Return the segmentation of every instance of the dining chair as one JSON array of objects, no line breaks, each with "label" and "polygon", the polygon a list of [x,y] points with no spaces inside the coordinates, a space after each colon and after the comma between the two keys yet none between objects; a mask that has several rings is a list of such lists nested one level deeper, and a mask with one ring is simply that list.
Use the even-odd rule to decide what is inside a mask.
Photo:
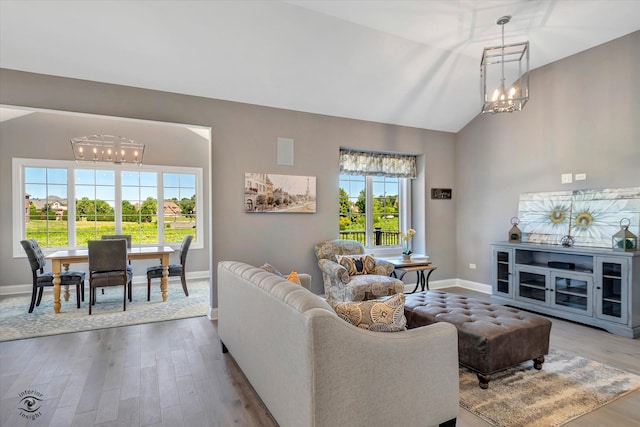
[{"label": "dining chair", "polygon": [[89,314],[92,315],[92,307],[96,301],[96,288],[101,287],[118,286],[122,285],[124,290],[123,305],[123,311],[126,311],[126,305],[127,297],[132,301],[132,272],[128,269],[127,258],[127,244],[125,239],[106,239],[104,240],[88,240],[89,281],[90,293]]},{"label": "dining chair", "polygon": [[[186,271],[185,265],[188,251],[194,235],[186,235],[183,239],[180,249],[180,264],[170,264],[168,268],[168,277],[172,277],[181,276],[182,287],[186,297],[189,296],[185,275]],[[147,268],[147,300],[150,301],[151,280],[155,278],[162,278],[162,265],[157,265]]]},{"label": "dining chair", "polygon": [[[42,251],[36,239],[28,239],[26,240],[21,240],[21,244],[26,252],[32,272],[32,283],[33,285],[30,306],[28,312],[32,313],[35,306],[39,306],[41,302],[44,286],[53,286],[53,274],[50,272],[43,272],[46,265],[46,260]],[[80,300],[84,300],[84,291],[85,273],[81,271],[62,271],[60,275],[61,286],[76,286],[76,290],[77,308],[80,308]]]},{"label": "dining chair", "polygon": [[[132,236],[127,234],[118,234],[114,235],[102,235],[101,238],[103,240],[124,239],[126,240],[127,244],[127,249],[131,250],[132,244]],[[127,268],[131,273],[132,277],[133,275],[133,269],[131,263],[131,261],[129,260]],[[104,289],[102,289],[102,294],[104,294]]]},{"label": "dining chair", "polygon": [[[126,240],[127,244],[127,249],[131,249],[132,245],[132,236],[127,234],[119,234],[115,235],[102,235],[101,238],[103,240],[123,239]],[[129,260],[129,266],[127,267],[133,274],[132,266],[131,268],[131,263]]]}]

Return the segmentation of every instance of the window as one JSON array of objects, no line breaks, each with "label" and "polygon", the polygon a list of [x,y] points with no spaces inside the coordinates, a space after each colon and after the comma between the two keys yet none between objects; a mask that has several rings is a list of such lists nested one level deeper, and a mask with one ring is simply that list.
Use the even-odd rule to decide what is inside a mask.
[{"label": "window", "polygon": [[202,229],[203,219],[198,214],[202,210],[202,168],[192,168],[121,165],[88,165],[74,162],[30,159],[13,159],[14,223],[14,254],[22,254],[19,241],[26,238],[35,238],[43,248],[85,247],[89,239],[98,239],[104,234],[131,234],[133,244],[144,245],[164,244],[181,242],[185,234],[194,234],[194,244],[203,240]]},{"label": "window", "polygon": [[67,170],[63,168],[46,168],[24,167],[24,189],[23,194],[24,203],[19,205],[25,210],[24,215],[20,215],[30,230],[30,238],[36,238],[41,246],[68,246],[68,235],[67,231],[68,218],[66,202],[67,198]]},{"label": "window", "polygon": [[382,153],[370,153],[347,150],[341,150],[340,155],[339,204],[340,238],[360,241],[367,247],[396,246],[400,245],[399,232],[409,227],[411,206],[410,193],[411,177],[415,177],[415,156],[404,156]]}]

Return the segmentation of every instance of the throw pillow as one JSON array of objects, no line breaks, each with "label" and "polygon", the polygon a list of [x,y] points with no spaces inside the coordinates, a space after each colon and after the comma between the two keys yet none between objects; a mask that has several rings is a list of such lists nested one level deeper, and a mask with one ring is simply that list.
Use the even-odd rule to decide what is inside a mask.
[{"label": "throw pillow", "polygon": [[369,254],[360,254],[356,255],[336,255],[336,259],[338,263],[346,268],[350,276],[366,274],[372,274],[375,270],[375,261],[373,256]]},{"label": "throw pillow", "polygon": [[274,267],[271,265],[267,263],[265,263],[260,267],[263,269],[268,272],[272,273],[284,278],[285,276],[281,273]]},{"label": "throw pillow", "polygon": [[393,332],[406,330],[406,318],[404,314],[404,294],[400,293],[384,299],[370,300],[358,302],[330,302],[330,303],[340,318],[355,326],[373,331],[384,332]]},{"label": "throw pillow", "polygon": [[301,285],[301,283],[297,273],[295,270],[291,270],[293,271],[287,276],[287,280],[288,280],[296,284]]}]

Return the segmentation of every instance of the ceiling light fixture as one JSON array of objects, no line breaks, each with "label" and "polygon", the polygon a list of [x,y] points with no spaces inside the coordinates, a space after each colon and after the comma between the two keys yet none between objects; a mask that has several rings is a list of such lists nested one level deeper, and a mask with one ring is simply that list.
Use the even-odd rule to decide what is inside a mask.
[{"label": "ceiling light fixture", "polygon": [[[522,110],[529,98],[529,42],[518,43],[505,45],[504,40],[504,25],[510,21],[511,16],[502,16],[496,23],[502,27],[502,46],[484,48],[481,63],[481,79],[483,106],[482,113],[500,113],[518,111]],[[510,87],[506,88],[508,80]]]},{"label": "ceiling light fixture", "polygon": [[145,146],[131,139],[119,136],[105,135],[93,135],[71,138],[72,150],[76,161],[109,162],[119,164],[124,163],[141,164]]}]

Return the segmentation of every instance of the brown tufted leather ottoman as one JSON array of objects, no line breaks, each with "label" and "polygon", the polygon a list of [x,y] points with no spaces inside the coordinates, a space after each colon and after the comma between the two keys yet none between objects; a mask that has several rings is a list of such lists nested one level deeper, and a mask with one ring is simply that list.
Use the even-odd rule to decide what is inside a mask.
[{"label": "brown tufted leather ottoman", "polygon": [[486,389],[493,373],[528,360],[533,359],[535,369],[541,369],[544,361],[544,355],[548,354],[551,323],[548,319],[530,313],[464,296],[440,291],[425,291],[406,295],[405,306],[405,315],[407,319],[407,327],[411,329],[439,322],[449,322],[458,328],[458,341],[459,363],[477,372],[480,387]]}]

